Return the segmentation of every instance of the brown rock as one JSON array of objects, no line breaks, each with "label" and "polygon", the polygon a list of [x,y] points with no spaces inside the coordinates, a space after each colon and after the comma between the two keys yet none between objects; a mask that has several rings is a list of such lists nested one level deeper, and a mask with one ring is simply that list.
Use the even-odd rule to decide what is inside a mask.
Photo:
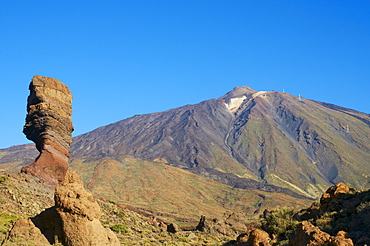
[{"label": "brown rock", "polygon": [[26,167],[22,168],[22,172],[31,174],[40,178],[51,185],[56,186],[63,181],[68,168],[68,162],[70,147],[72,140],[71,134],[73,130],[71,115],[72,113],[72,96],[68,87],[56,79],[39,76],[34,76],[29,86],[30,94],[28,98],[26,123],[24,127],[23,131],[27,138],[35,143],[37,148],[40,153],[34,162]]},{"label": "brown rock", "polygon": [[240,234],[248,230],[248,229],[245,223],[246,219],[241,213],[226,212],[222,217],[218,218],[206,218],[205,216],[201,216],[200,222],[198,224],[196,228],[197,230],[212,234],[214,236],[224,236],[235,237]]},{"label": "brown rock", "polygon": [[167,231],[167,226],[164,222],[160,222],[158,226],[162,231]]},{"label": "brown rock", "polygon": [[351,239],[346,238],[346,233],[342,231],[338,232],[337,236],[331,236],[327,233],[322,231],[317,227],[306,221],[303,221],[298,225],[296,233],[294,237],[290,241],[290,245],[299,246],[317,246],[321,245],[338,246],[352,246],[354,245]]},{"label": "brown rock", "polygon": [[12,228],[9,232],[6,238],[3,242],[2,245],[6,246],[7,245],[16,245],[15,243],[17,243],[17,245],[29,245],[28,243],[33,241],[34,245],[46,246],[50,246],[51,245],[44,235],[41,233],[40,229],[35,226],[31,219],[22,219],[15,222],[14,223]]},{"label": "brown rock", "polygon": [[335,237],[331,237],[330,241],[328,245],[331,246],[354,246],[353,241],[349,238],[347,238],[347,233],[343,231],[339,231]]},{"label": "brown rock", "polygon": [[320,202],[321,204],[326,202],[328,200],[338,196],[340,194],[344,194],[349,192],[350,190],[350,188],[346,185],[343,183],[341,182],[329,188],[328,189],[322,196],[320,200]]},{"label": "brown rock", "polygon": [[62,222],[63,240],[63,244],[69,246],[75,246],[94,245],[98,246],[113,245],[119,245],[119,242],[115,234],[110,230],[102,226],[99,220],[101,215],[100,208],[98,204],[90,193],[84,189],[83,184],[76,173],[68,171],[66,175],[65,180],[56,190],[55,195],[55,205]]},{"label": "brown rock", "polygon": [[236,240],[236,245],[239,246],[246,246],[249,238],[249,233],[243,233],[239,235]]},{"label": "brown rock", "polygon": [[67,246],[83,246],[87,245],[92,246],[116,246],[120,245],[116,235],[109,229],[103,227],[99,220],[101,216],[100,208],[98,204],[90,193],[84,189],[83,184],[76,173],[68,171],[64,182],[56,189],[54,198],[55,202],[55,206],[48,209],[36,216],[30,219],[25,219],[15,222],[6,239],[4,245],[11,243],[15,240],[23,240],[26,242],[34,243],[34,245],[50,245],[60,242]]},{"label": "brown rock", "polygon": [[258,229],[254,229],[250,232],[248,240],[248,246],[270,246],[271,244],[270,245],[271,238],[270,238],[268,233],[262,230]]},{"label": "brown rock", "polygon": [[175,233],[179,232],[179,228],[178,227],[175,223],[172,223],[167,226],[167,231],[171,233]]}]

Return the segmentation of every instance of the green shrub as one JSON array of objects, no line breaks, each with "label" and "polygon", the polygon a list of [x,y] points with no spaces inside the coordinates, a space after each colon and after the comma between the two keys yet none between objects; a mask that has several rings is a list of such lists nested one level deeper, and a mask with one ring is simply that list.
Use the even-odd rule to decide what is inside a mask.
[{"label": "green shrub", "polygon": [[189,243],[193,240],[187,237],[180,237],[179,240],[181,242],[187,242]]},{"label": "green shrub", "polygon": [[112,226],[111,229],[112,231],[120,233],[125,233],[129,232],[129,228],[125,225],[121,224],[116,224]]},{"label": "green shrub", "polygon": [[286,239],[289,234],[293,232],[298,223],[299,222],[293,219],[294,211],[288,208],[283,207],[281,208],[278,207],[270,212],[265,213],[263,217],[262,224],[262,229],[269,233],[271,235],[276,235],[282,238],[282,239]]},{"label": "green shrub", "polygon": [[9,228],[12,223],[20,218],[20,216],[12,214],[10,214],[6,212],[0,212],[0,240],[1,240],[3,236],[4,238]]},{"label": "green shrub", "polygon": [[334,224],[335,226],[336,216],[339,213],[336,211],[332,211],[334,212],[326,212],[320,217],[315,220],[314,225],[318,226],[320,229],[328,233],[330,233],[333,228]]},{"label": "green shrub", "polygon": [[0,178],[0,183],[2,183],[6,181],[8,177],[3,175],[1,175]]}]

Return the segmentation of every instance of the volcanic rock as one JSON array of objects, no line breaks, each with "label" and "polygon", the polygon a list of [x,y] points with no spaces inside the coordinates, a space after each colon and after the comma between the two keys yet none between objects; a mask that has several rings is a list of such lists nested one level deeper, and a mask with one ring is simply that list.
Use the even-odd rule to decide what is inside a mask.
[{"label": "volcanic rock", "polygon": [[119,242],[115,234],[110,230],[102,226],[99,220],[101,215],[100,207],[93,197],[92,194],[85,190],[82,182],[76,173],[68,171],[64,181],[56,190],[55,195],[55,206],[62,222],[63,240],[63,244],[69,246],[100,245],[98,246],[111,245],[119,245]]},{"label": "volcanic rock", "polygon": [[291,241],[290,239],[290,245],[301,246],[309,246],[322,245],[330,239],[330,235],[327,233],[322,231],[317,227],[306,221],[303,221],[298,225],[295,236]]},{"label": "volcanic rock", "polygon": [[24,242],[24,243],[28,242],[27,243],[31,242],[35,243],[34,245],[44,246],[48,246],[51,245],[44,235],[41,233],[40,229],[35,226],[31,219],[27,218],[29,219],[22,219],[15,222],[14,223],[12,228],[8,234],[6,239],[2,243],[2,245],[6,246],[7,245],[16,245],[13,243],[18,243],[19,245]]},{"label": "volcanic rock", "polygon": [[55,206],[47,209],[33,218],[17,220],[13,225],[2,245],[13,245],[12,242],[25,242],[34,243],[34,245],[52,245],[57,243],[61,243],[66,246],[83,246],[88,245],[93,246],[116,246],[120,245],[116,235],[110,230],[102,226],[99,220],[101,216],[100,208],[98,204],[90,193],[84,189],[83,184],[77,175],[73,172],[68,171],[64,182],[56,189],[54,198],[55,202]]},{"label": "volcanic rock", "polygon": [[331,236],[327,233],[322,231],[317,227],[306,221],[302,221],[298,226],[294,237],[290,241],[290,245],[299,246],[317,246],[321,245],[342,246],[352,246],[354,245],[351,239],[345,237],[343,232],[339,232],[337,236]]},{"label": "volcanic rock", "polygon": [[248,246],[268,246],[272,245],[270,243],[271,240],[268,233],[262,230],[258,229],[255,229],[250,232],[248,240]]},{"label": "volcanic rock", "polygon": [[175,233],[179,232],[179,229],[177,225],[178,224],[172,223],[167,226],[167,231],[171,233]]},{"label": "volcanic rock", "polygon": [[236,240],[236,246],[244,246],[248,245],[249,233],[243,233],[239,235]]},{"label": "volcanic rock", "polygon": [[22,172],[31,174],[38,177],[51,185],[56,186],[63,181],[68,168],[68,160],[72,138],[71,134],[73,130],[71,115],[72,113],[72,96],[69,88],[57,79],[39,76],[34,76],[29,86],[30,94],[28,98],[26,123],[24,127],[23,131],[27,138],[35,143],[37,148],[40,153],[34,162],[26,167],[22,168]]},{"label": "volcanic rock", "polygon": [[206,218],[206,216],[201,216],[200,222],[198,224],[196,228],[197,230],[205,232],[215,236],[226,236],[233,237],[238,235],[243,232],[247,231],[247,227],[245,223],[245,218],[242,214],[230,212],[226,212],[222,217],[218,218]]}]

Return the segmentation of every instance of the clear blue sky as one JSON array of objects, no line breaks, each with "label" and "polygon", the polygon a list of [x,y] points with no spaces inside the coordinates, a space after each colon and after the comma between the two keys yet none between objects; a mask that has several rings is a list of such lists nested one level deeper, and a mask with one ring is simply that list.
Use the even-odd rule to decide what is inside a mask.
[{"label": "clear blue sky", "polygon": [[75,1],[65,0],[61,1],[39,0],[32,1],[0,0],[0,54],[1,104],[0,148],[29,142],[22,133],[26,111],[29,81],[35,75],[57,78],[71,88],[74,97],[73,106],[74,136],[137,114],[153,113],[222,96],[236,86],[249,86],[257,90],[277,90],[311,99],[332,103],[364,112],[370,113],[370,0],[345,1],[288,1],[226,0],[133,1]]}]

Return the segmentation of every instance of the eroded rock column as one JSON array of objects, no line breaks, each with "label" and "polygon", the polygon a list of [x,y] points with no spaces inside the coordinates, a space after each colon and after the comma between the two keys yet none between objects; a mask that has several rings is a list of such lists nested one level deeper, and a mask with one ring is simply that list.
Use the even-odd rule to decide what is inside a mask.
[{"label": "eroded rock column", "polygon": [[46,182],[54,186],[58,186],[64,180],[68,167],[68,162],[73,128],[71,115],[72,113],[72,94],[68,87],[58,80],[51,78],[39,76],[34,76],[29,86],[30,94],[28,98],[26,123],[24,127],[23,132],[29,140],[34,141],[40,154],[32,164],[22,168],[22,172],[31,174],[40,178]]}]

